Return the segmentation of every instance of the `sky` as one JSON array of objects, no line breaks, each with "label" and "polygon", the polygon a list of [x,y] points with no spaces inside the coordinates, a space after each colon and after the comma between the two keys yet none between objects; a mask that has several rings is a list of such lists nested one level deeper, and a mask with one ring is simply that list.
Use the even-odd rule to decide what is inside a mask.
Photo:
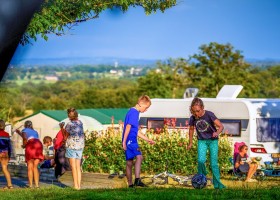
[{"label": "sky", "polygon": [[142,7],[131,8],[125,13],[118,13],[107,11],[103,12],[98,19],[91,20],[80,24],[62,36],[49,35],[48,42],[40,38],[37,42],[33,42],[33,45],[19,46],[13,59],[44,58],[91,57],[114,57],[136,59],[152,59],[187,58],[192,55],[199,52],[199,47],[204,44],[208,44],[211,42],[216,42],[224,44],[229,43],[237,50],[240,50],[246,59],[280,59],[280,0],[178,0],[178,5],[167,10],[163,13],[159,12],[146,16]]}]

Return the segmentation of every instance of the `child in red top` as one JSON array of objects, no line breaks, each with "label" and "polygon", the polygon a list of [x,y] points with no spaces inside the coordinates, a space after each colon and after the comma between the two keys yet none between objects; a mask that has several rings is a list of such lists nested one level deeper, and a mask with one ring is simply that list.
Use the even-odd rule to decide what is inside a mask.
[{"label": "child in red top", "polygon": [[10,137],[8,133],[4,131],[5,129],[5,121],[1,119],[0,120],[0,162],[2,166],[2,170],[6,179],[7,183],[7,186],[4,187],[4,189],[11,189],[13,188],[9,171],[8,170],[8,163],[10,159],[11,154],[11,150]]}]

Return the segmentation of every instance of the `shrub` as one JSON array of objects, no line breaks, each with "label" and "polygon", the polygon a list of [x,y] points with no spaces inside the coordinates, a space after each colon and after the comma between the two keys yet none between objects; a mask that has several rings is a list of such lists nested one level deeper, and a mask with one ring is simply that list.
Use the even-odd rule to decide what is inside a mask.
[{"label": "shrub", "polygon": [[[156,134],[152,131],[147,131],[146,135],[151,138],[156,142],[153,146],[141,139],[138,140],[144,159],[142,165],[142,173],[156,173],[164,171],[168,168],[168,171],[172,173],[185,174],[195,174],[197,171],[197,142],[194,136],[193,147],[191,150],[186,150],[186,146],[188,143],[188,134],[186,134],[186,130],[178,129],[170,130],[164,129],[160,134]],[[125,165],[126,165],[124,152],[122,148],[121,138],[122,134],[121,131],[107,130],[101,134],[96,132],[91,132],[86,138],[86,144],[84,152],[84,156],[85,160],[83,166],[83,170],[90,172],[108,173],[110,170],[119,171],[125,171]],[[219,163],[220,169],[228,169],[230,165],[229,160],[231,156],[232,149],[230,140],[225,135],[219,138]],[[209,171],[210,165],[209,152],[206,165]]]}]

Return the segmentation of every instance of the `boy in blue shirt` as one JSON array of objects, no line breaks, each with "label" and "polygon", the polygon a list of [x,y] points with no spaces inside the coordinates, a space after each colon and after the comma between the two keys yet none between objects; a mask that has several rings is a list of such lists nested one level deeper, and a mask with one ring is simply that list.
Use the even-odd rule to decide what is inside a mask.
[{"label": "boy in blue shirt", "polygon": [[[143,135],[139,129],[139,114],[144,112],[149,108],[151,104],[151,100],[150,99],[147,95],[142,95],[138,100],[137,104],[128,111],[125,118],[124,124],[124,128],[122,138],[122,145],[125,152],[126,160],[126,175],[128,182],[129,187],[139,186],[141,187],[145,187],[146,185],[141,181],[140,177],[141,165],[143,158],[143,157],[138,144],[137,137],[139,137],[143,139],[151,144],[154,144],[155,142],[144,135]],[[136,156],[135,169],[135,181],[133,186],[132,182],[132,172],[133,160]]]}]

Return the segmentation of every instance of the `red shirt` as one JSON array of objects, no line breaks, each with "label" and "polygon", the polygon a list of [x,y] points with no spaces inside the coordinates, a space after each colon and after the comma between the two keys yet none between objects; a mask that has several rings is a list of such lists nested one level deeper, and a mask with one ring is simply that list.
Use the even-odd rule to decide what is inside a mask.
[{"label": "red shirt", "polygon": [[56,139],[54,143],[54,149],[56,150],[60,148],[63,143],[63,134],[61,130],[57,133],[57,134],[55,138]]},{"label": "red shirt", "polygon": [[11,148],[10,137],[9,133],[5,132],[4,130],[0,130],[0,153],[4,152],[8,152],[8,155],[10,158],[11,154]]},{"label": "red shirt", "polygon": [[9,133],[5,132],[4,130],[0,130],[0,137],[6,137],[10,138]]}]

